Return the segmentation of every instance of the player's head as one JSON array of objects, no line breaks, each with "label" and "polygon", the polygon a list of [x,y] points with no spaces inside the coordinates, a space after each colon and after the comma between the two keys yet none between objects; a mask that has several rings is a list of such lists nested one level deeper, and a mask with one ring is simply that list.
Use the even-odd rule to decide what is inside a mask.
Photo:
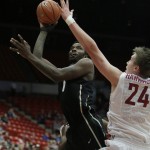
[{"label": "player's head", "polygon": [[133,73],[138,75],[144,78],[146,78],[150,77],[150,49],[145,47],[137,47],[133,49],[133,55],[132,55],[130,60],[127,63],[126,72],[129,73]]},{"label": "player's head", "polygon": [[88,57],[87,53],[86,52],[82,46],[79,42],[75,41],[70,48],[69,55],[69,61],[72,63],[74,63],[78,61],[83,58]]}]

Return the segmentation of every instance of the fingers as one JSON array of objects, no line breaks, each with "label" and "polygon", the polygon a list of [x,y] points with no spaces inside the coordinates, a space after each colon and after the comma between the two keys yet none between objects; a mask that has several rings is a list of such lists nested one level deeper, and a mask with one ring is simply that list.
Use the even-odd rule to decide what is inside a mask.
[{"label": "fingers", "polygon": [[65,1],[64,0],[60,0],[61,7],[64,7],[65,5]]},{"label": "fingers", "polygon": [[16,48],[14,48],[10,47],[9,49],[14,52],[18,54],[19,55],[20,54],[18,49]]},{"label": "fingers", "polygon": [[19,50],[16,48],[10,47],[9,49],[13,51],[13,52],[17,52]]},{"label": "fingers", "polygon": [[16,40],[13,38],[12,37],[10,41],[16,48],[21,49],[22,48],[22,44],[17,40]]},{"label": "fingers", "polygon": [[72,18],[73,16],[74,8],[73,10],[72,8],[71,13]]},{"label": "fingers", "polygon": [[69,9],[69,0],[66,0],[66,4]]},{"label": "fingers", "polygon": [[[13,38],[11,38],[10,42],[17,48],[10,47],[9,49],[12,51],[18,53],[16,54],[20,54],[20,50],[22,49],[22,43],[21,43]],[[23,38],[19,35],[20,40],[23,40]]]},{"label": "fingers", "polygon": [[66,3],[64,0],[60,0],[61,7],[64,8],[66,6],[68,9],[69,7],[69,0],[66,0]]},{"label": "fingers", "polygon": [[21,43],[26,44],[28,44],[27,41],[26,42],[20,34],[18,34],[19,40],[20,38]]},{"label": "fingers", "polygon": [[60,0],[61,8],[63,4],[63,2],[62,1],[64,0],[61,0]]},{"label": "fingers", "polygon": [[27,54],[31,53],[30,46],[23,38],[19,33],[18,35],[19,41],[13,38],[10,39],[10,43],[14,46],[9,48],[11,51],[18,53],[16,54],[19,54],[25,58],[26,58]]},{"label": "fingers", "polygon": [[19,40],[20,38],[21,43],[24,43],[24,41],[23,37],[19,34],[18,33]]}]

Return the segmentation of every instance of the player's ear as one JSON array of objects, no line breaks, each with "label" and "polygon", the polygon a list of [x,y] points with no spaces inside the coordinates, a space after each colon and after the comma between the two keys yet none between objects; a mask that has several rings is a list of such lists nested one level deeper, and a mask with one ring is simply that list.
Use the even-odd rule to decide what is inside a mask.
[{"label": "player's ear", "polygon": [[140,67],[137,65],[135,65],[134,69],[136,72],[140,72]]}]

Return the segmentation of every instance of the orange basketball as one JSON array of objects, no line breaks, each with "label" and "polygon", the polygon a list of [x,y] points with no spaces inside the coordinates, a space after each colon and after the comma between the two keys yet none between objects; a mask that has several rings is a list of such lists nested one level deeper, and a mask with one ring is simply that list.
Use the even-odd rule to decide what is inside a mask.
[{"label": "orange basketball", "polygon": [[39,4],[37,7],[36,13],[37,15],[38,21],[44,24],[53,24],[55,23],[59,20],[60,16],[61,11],[60,13],[60,11],[59,4],[52,0],[45,0],[40,3]]}]

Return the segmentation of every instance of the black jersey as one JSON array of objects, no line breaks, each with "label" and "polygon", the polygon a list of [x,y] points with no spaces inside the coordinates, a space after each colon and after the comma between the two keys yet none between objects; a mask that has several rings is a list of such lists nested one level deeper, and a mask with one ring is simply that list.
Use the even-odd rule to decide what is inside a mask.
[{"label": "black jersey", "polygon": [[60,97],[60,101],[62,109],[67,121],[68,121],[70,127],[67,132],[66,137],[67,135],[67,141],[66,150],[84,150],[82,149],[91,150],[97,150],[102,147],[105,146],[104,141],[105,137],[100,120],[96,118],[95,113],[94,103],[96,99],[96,92],[95,87],[93,81],[87,81],[83,79],[74,79],[76,80],[64,81],[61,85]]},{"label": "black jersey", "polygon": [[[96,90],[93,81],[87,81],[83,79],[76,79],[74,80],[64,81],[62,85],[61,83],[60,94],[60,100],[62,109],[67,120],[69,124],[73,121],[70,120],[79,121],[82,111],[86,112],[87,111],[94,111],[94,103],[96,99]],[[71,119],[70,117],[71,115]]]}]

